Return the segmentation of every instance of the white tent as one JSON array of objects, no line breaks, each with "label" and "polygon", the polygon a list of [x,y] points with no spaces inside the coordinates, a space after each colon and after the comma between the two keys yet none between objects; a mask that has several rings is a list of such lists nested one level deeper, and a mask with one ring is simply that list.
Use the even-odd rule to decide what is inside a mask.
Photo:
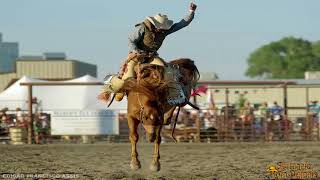
[{"label": "white tent", "polygon": [[[33,86],[33,97],[36,97],[39,102],[39,108],[46,111],[51,110],[89,110],[106,109],[106,104],[103,103],[97,100],[97,97],[101,90],[101,86]],[[18,107],[26,109],[27,105],[26,103],[28,98],[28,88],[25,86],[21,86],[20,83],[25,82],[49,82],[41,80],[34,79],[24,76],[7,89],[0,94],[0,108],[4,107],[8,107],[10,109],[14,109]],[[88,75],[75,79],[62,82],[101,82],[93,77]],[[121,102],[115,102],[107,109],[113,109],[126,110],[126,101],[125,99]]]},{"label": "white tent", "polygon": [[23,76],[22,78],[17,81],[0,94],[0,108],[7,107],[10,109],[14,109],[18,107],[25,109],[26,109],[27,104],[28,92],[28,88],[25,86],[20,86],[20,83],[33,82],[44,82],[44,81],[27,77],[28,76]]}]

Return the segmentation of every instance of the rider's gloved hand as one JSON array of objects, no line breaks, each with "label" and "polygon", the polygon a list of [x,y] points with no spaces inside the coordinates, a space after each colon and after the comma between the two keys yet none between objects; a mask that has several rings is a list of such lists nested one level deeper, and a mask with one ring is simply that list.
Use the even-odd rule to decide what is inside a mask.
[{"label": "rider's gloved hand", "polygon": [[128,59],[132,59],[136,57],[137,55],[138,57],[138,53],[134,51],[135,52],[130,52],[128,55]]},{"label": "rider's gloved hand", "polygon": [[139,50],[135,50],[131,52],[130,52],[128,56],[128,59],[132,59],[138,56],[139,56],[145,52],[140,50]]},{"label": "rider's gloved hand", "polygon": [[196,10],[197,6],[197,5],[191,2],[189,7],[189,11],[192,12],[194,12]]}]

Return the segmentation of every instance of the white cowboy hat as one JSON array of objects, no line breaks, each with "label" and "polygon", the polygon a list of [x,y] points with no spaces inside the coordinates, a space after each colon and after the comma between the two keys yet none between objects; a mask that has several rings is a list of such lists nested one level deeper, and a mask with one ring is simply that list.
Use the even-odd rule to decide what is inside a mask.
[{"label": "white cowboy hat", "polygon": [[166,30],[170,29],[173,24],[173,21],[168,19],[167,15],[164,15],[159,13],[152,17],[150,16],[146,18],[157,28],[161,29]]}]

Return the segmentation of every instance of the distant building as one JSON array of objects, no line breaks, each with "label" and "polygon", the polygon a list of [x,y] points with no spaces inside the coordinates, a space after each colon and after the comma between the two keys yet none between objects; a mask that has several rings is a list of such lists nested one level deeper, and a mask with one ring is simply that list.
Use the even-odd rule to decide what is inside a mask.
[{"label": "distant building", "polygon": [[306,72],[305,73],[305,80],[320,80],[320,71],[308,71]]},{"label": "distant building", "polygon": [[[199,94],[202,96],[196,96],[197,102],[200,107],[208,104],[208,94],[212,95],[212,98],[216,106],[220,108],[226,105],[226,100],[228,100],[228,103],[233,105],[237,103],[239,99],[240,94],[245,94],[245,98],[253,105],[261,105],[264,101],[268,103],[269,107],[272,106],[273,102],[277,101],[279,105],[283,107],[285,101],[289,107],[288,114],[293,122],[299,118],[304,117],[305,119],[307,113],[305,108],[308,103],[315,100],[320,101],[320,80],[289,79],[284,79],[282,80],[251,80],[243,81],[235,80],[229,81],[225,80],[205,81],[200,81],[199,84],[203,85],[207,85],[210,93],[204,94]],[[284,84],[286,84],[286,92],[287,98],[285,98],[285,93]],[[228,96],[226,96],[226,92],[228,92]]]},{"label": "distant building", "polygon": [[217,74],[213,72],[201,72],[200,75],[200,80],[205,81],[210,81],[219,79]]},{"label": "distant building", "polygon": [[14,70],[14,63],[18,56],[19,55],[18,44],[17,42],[3,42],[2,39],[2,35],[0,32],[0,73],[3,72],[10,72]]},{"label": "distant building", "polygon": [[48,53],[46,53],[45,56],[22,56],[17,59],[15,63],[15,70],[11,72],[3,73],[0,74],[0,92],[25,75],[34,78],[57,81],[62,80],[68,80],[83,76],[87,74],[92,76],[97,77],[97,67],[96,65],[83,62],[75,60],[67,59],[65,55],[63,59],[60,53],[59,55],[55,60],[54,54],[49,53],[50,59],[47,58]]},{"label": "distant building", "polygon": [[65,60],[66,58],[66,54],[62,52],[45,52],[44,55],[45,59],[50,60]]}]

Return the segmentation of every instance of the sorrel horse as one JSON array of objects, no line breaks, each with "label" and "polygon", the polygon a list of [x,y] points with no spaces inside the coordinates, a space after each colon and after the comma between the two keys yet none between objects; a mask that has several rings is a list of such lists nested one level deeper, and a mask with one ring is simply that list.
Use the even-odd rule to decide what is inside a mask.
[{"label": "sorrel horse", "polygon": [[[137,75],[137,79],[131,79],[127,80],[123,89],[127,92],[128,100],[128,109],[127,115],[129,130],[130,132],[129,137],[131,144],[131,161],[130,166],[134,171],[142,167],[138,158],[137,146],[136,145],[139,139],[137,129],[140,122],[146,131],[148,142],[154,142],[154,149],[152,162],[150,166],[150,170],[155,171],[160,171],[160,161],[159,163],[160,156],[159,149],[161,141],[161,130],[163,126],[169,124],[176,106],[170,105],[166,102],[167,100],[166,96],[168,91],[167,83],[164,79],[165,68],[161,66],[149,64],[140,64],[135,67],[135,71]],[[189,59],[179,59],[168,63],[178,67],[181,75],[180,82],[184,87],[187,97],[190,98],[191,91],[194,87],[199,78],[199,72],[193,61]]]}]

